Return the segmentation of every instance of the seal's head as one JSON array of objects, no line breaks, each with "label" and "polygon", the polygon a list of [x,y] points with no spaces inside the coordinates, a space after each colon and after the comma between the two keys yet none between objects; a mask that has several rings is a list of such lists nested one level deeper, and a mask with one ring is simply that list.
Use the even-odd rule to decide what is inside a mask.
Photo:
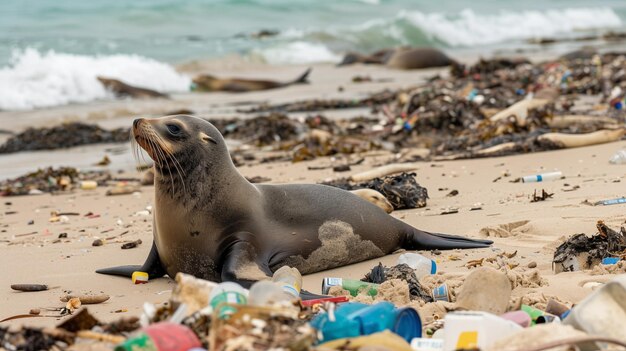
[{"label": "seal's head", "polygon": [[132,140],[139,146],[154,160],[155,170],[155,175],[162,180],[169,181],[180,181],[184,184],[188,182],[185,178],[194,173],[200,168],[210,171],[215,168],[225,166],[223,160],[231,160],[224,140],[219,131],[210,123],[203,119],[186,115],[174,115],[154,119],[138,118],[133,122],[132,133]]}]

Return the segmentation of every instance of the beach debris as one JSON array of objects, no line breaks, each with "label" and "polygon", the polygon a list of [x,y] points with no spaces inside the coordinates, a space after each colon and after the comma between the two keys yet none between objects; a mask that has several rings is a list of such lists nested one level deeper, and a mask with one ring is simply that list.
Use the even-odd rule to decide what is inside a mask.
[{"label": "beach debris", "polygon": [[96,171],[82,172],[75,168],[67,167],[54,168],[50,167],[32,172],[16,178],[0,181],[0,196],[6,196],[27,195],[47,193],[53,193],[72,190],[74,188],[79,187],[82,181],[94,181],[97,183],[104,183],[112,178],[110,173],[105,171]]},{"label": "beach debris", "polygon": [[[599,289],[574,306],[564,319],[563,324],[572,326],[577,329],[592,335],[620,340],[624,340],[623,332],[626,319],[626,290],[626,276],[620,275],[605,284]],[[599,314],[601,311],[611,311],[611,313]],[[602,322],[598,322],[598,316],[601,316]],[[598,343],[596,347],[602,347]]]},{"label": "beach debris", "polygon": [[132,194],[136,192],[140,192],[141,188],[135,185],[127,184],[122,182],[120,183],[119,183],[114,187],[107,190],[106,193],[107,196],[124,195]]},{"label": "beach debris", "polygon": [[74,314],[69,318],[64,321],[56,327],[66,330],[70,332],[76,332],[82,330],[88,330],[101,323],[94,317],[88,312],[87,308],[81,308],[78,312]]},{"label": "beach debris", "polygon": [[507,311],[507,309],[511,295],[511,285],[506,275],[492,268],[482,267],[474,270],[467,276],[456,297],[456,305],[460,308],[472,311],[482,311],[500,315]]},{"label": "beach debris", "polygon": [[553,197],[554,193],[549,193],[544,190],[543,188],[540,195],[537,194],[537,190],[534,190],[533,194],[531,197],[531,203],[537,202],[544,201],[548,199]]},{"label": "beach debris", "polygon": [[105,294],[92,295],[84,294],[78,295],[68,294],[60,297],[60,302],[68,302],[73,299],[78,299],[81,304],[99,304],[104,302],[110,299],[110,296]]},{"label": "beach debris", "polygon": [[112,163],[111,162],[110,157],[109,159],[108,155],[105,155],[101,160],[94,164],[96,166],[107,166]]},{"label": "beach debris", "polygon": [[105,241],[101,239],[97,238],[99,239],[95,239],[92,243],[92,246],[96,246],[95,247],[104,245]]},{"label": "beach debris", "polygon": [[544,173],[535,175],[531,175],[525,176],[521,178],[523,183],[536,182],[540,182],[544,181],[561,179],[562,175],[562,172],[558,171],[556,172]]},{"label": "beach debris", "polygon": [[523,330],[523,327],[514,322],[490,313],[478,311],[473,311],[469,312],[454,312],[446,314],[444,321],[444,350],[466,350],[477,349],[481,350],[485,349],[499,340],[515,334]]},{"label": "beach debris", "polygon": [[132,273],[132,275],[131,279],[133,284],[143,284],[148,283],[149,278],[149,274],[145,272],[137,271],[136,271]]},{"label": "beach debris", "polygon": [[141,244],[142,244],[142,240],[141,239],[137,239],[137,240],[125,243],[121,246],[121,249],[130,249],[135,248]]},{"label": "beach debris", "polygon": [[611,199],[605,200],[601,200],[594,203],[593,204],[594,206],[601,205],[605,206],[610,205],[622,204],[626,204],[626,197],[622,197],[620,198]]},{"label": "beach debris", "polygon": [[22,132],[9,138],[5,143],[0,146],[0,154],[28,151],[43,150],[49,150],[63,148],[68,148],[76,146],[103,143],[119,143],[128,142],[129,134],[129,128],[121,128],[110,130],[106,130],[94,124],[87,124],[79,122],[71,122],[52,127],[34,128],[29,128]]},{"label": "beach debris", "polygon": [[11,289],[19,291],[27,292],[31,292],[42,291],[48,290],[48,285],[42,284],[13,284],[12,286],[11,284]]},{"label": "beach debris", "polygon": [[626,164],[626,149],[621,149],[623,150],[619,150],[610,158],[609,163],[612,164],[618,165],[619,164]]},{"label": "beach debris", "polygon": [[390,280],[397,279],[406,282],[408,286],[411,300],[420,300],[426,302],[432,302],[433,300],[428,290],[421,285],[415,269],[406,264],[400,264],[390,267],[384,267],[380,262],[379,265],[375,266],[370,272],[366,274],[362,281],[379,285]]},{"label": "beach debris", "polygon": [[180,351],[191,350],[202,346],[200,341],[193,331],[186,326],[180,324],[168,322],[159,322],[148,326],[142,329],[134,336],[126,340],[115,348],[119,351],[131,351],[146,347],[148,345],[155,350],[161,350]]},{"label": "beach debris", "polygon": [[391,164],[379,167],[374,169],[359,173],[353,175],[348,178],[349,181],[354,182],[364,182],[394,174],[403,173],[417,170],[419,167],[415,164],[404,164]]},{"label": "beach debris", "polygon": [[601,263],[601,260],[607,257],[611,257],[626,250],[626,229],[622,226],[619,232],[610,228],[602,221],[598,221],[596,225],[598,233],[590,237],[583,233],[574,235],[557,247],[554,253],[553,264],[554,271],[557,273],[590,269]]},{"label": "beach debris", "polygon": [[311,322],[311,326],[320,332],[322,345],[328,345],[329,341],[351,337],[369,335],[387,330],[391,331],[398,336],[408,342],[414,338],[422,336],[421,323],[419,316],[415,310],[411,308],[397,308],[393,303],[387,302],[381,302],[371,305],[355,302],[351,302],[342,304],[334,310],[333,314],[326,313],[322,313],[316,316]]},{"label": "beach debris", "polygon": [[173,308],[177,308],[183,303],[186,307],[186,313],[189,315],[206,307],[209,305],[209,297],[212,291],[217,285],[216,283],[194,277],[190,275],[178,272],[176,275],[175,279],[177,283],[172,292],[170,299],[173,305]]},{"label": "beach debris", "polygon": [[395,210],[410,208],[418,208],[425,207],[428,196],[427,189],[420,186],[415,179],[415,173],[403,173],[395,176],[387,176],[383,178],[376,178],[364,183],[353,184],[349,180],[341,179],[322,183],[322,184],[334,186],[346,190],[353,190],[365,188],[372,189],[384,195],[386,199],[390,202]]}]

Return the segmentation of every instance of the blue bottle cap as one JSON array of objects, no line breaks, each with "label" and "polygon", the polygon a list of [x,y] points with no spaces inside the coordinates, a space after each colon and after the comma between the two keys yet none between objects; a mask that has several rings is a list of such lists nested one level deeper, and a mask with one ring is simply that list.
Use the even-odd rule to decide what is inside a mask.
[{"label": "blue bottle cap", "polygon": [[611,265],[616,264],[618,263],[620,259],[616,257],[607,257],[603,259],[602,259],[601,263],[604,265]]},{"label": "blue bottle cap", "polygon": [[407,307],[408,308],[401,308],[396,310],[396,316],[392,331],[403,338],[409,343],[413,338],[418,338],[422,336],[422,324],[419,315],[415,309]]},{"label": "blue bottle cap", "polygon": [[431,260],[431,270],[430,274],[435,274],[437,271],[437,266],[435,261],[433,260]]}]

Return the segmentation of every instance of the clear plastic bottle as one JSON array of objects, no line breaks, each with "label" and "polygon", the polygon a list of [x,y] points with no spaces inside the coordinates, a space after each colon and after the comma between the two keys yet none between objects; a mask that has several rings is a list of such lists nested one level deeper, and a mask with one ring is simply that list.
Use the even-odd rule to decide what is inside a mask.
[{"label": "clear plastic bottle", "polygon": [[416,253],[406,253],[401,255],[398,259],[397,264],[406,264],[413,269],[414,269],[417,279],[420,279],[427,275],[435,274],[437,270],[436,262],[426,257]]},{"label": "clear plastic bottle", "polygon": [[289,294],[293,296],[293,298],[299,299],[301,297],[299,295],[301,290],[302,282],[302,278],[301,274],[298,269],[287,266],[283,266],[276,271],[272,277],[272,281],[281,285],[282,289]]},{"label": "clear plastic bottle", "polygon": [[[236,283],[232,282],[223,282],[213,288],[209,297],[209,304],[214,309],[223,303],[240,304],[246,304],[248,299],[248,290]],[[220,310],[220,315],[223,316],[230,314],[234,311],[232,308],[225,307]]]},{"label": "clear plastic bottle", "polygon": [[250,289],[248,301],[250,305],[264,306],[289,302],[295,298],[291,294],[285,291],[281,285],[272,281],[265,280],[263,281],[259,281],[253,284]]},{"label": "clear plastic bottle", "polygon": [[626,164],[626,149],[622,149],[620,150],[619,150],[610,158],[609,163],[614,164]]}]

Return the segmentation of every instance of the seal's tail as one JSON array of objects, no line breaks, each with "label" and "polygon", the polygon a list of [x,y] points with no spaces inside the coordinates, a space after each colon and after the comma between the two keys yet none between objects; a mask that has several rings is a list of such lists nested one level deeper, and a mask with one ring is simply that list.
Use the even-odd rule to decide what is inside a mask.
[{"label": "seal's tail", "polygon": [[419,250],[440,249],[444,250],[449,249],[484,248],[488,247],[494,242],[490,240],[474,239],[467,238],[460,236],[445,234],[425,232],[407,225],[410,229],[408,236],[403,248],[411,250]]},{"label": "seal's tail", "polygon": [[304,73],[291,83],[292,84],[307,84],[309,83],[308,78],[309,75],[312,70],[312,68],[308,68]]}]

